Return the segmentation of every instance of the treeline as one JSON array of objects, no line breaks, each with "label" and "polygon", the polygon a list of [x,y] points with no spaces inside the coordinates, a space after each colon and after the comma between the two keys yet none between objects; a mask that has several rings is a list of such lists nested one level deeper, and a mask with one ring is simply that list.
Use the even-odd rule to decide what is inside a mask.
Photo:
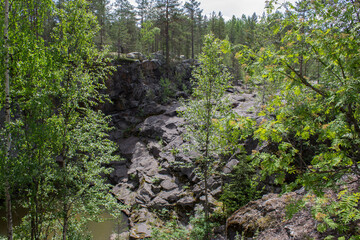
[{"label": "treeline", "polygon": [[153,52],[161,51],[169,58],[170,54],[177,56],[183,55],[187,58],[193,58],[201,52],[203,41],[203,37],[212,32],[218,39],[225,39],[228,37],[231,42],[235,44],[253,44],[256,40],[257,24],[261,20],[255,13],[250,17],[243,15],[240,19],[234,16],[230,21],[226,21],[221,12],[217,13],[214,12],[208,16],[204,14],[199,1],[193,0],[188,0],[182,5],[179,0],[137,0],[135,7],[127,0],[116,0],[113,4],[108,0],[91,0],[91,9],[97,17],[100,26],[100,30],[94,40],[99,48],[109,45],[112,52],[127,53],[129,52],[140,51],[147,55]]}]

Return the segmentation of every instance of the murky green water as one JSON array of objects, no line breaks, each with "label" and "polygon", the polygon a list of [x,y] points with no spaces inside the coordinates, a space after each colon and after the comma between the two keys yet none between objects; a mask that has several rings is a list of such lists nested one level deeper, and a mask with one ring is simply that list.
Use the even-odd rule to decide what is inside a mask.
[{"label": "murky green water", "polygon": [[[91,232],[94,240],[109,240],[110,235],[113,233],[121,233],[128,230],[127,227],[127,220],[125,216],[119,220],[114,219],[109,213],[105,213],[100,216],[106,220],[100,223],[92,222],[88,224],[88,228]],[[0,236],[6,236],[7,227],[5,219],[6,216],[4,208],[0,208]],[[21,219],[26,213],[26,209],[20,209],[13,213],[13,220],[15,226],[20,224]]]}]

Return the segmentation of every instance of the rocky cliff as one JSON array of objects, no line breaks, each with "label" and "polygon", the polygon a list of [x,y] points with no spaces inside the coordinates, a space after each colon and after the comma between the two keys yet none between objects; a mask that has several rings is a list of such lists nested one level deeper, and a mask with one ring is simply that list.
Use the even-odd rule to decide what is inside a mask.
[{"label": "rocky cliff", "polygon": [[[112,123],[114,130],[111,134],[112,140],[118,143],[120,154],[125,158],[121,161],[111,163],[114,170],[110,177],[110,181],[114,185],[113,192],[120,202],[132,206],[127,213],[129,218],[130,230],[130,236],[135,239],[139,239],[150,236],[152,226],[157,222],[153,212],[162,209],[167,208],[185,222],[188,217],[188,213],[193,213],[195,207],[202,204],[205,198],[203,194],[203,182],[198,179],[192,167],[179,167],[178,163],[191,163],[197,154],[184,154],[181,149],[187,144],[182,138],[184,121],[178,116],[179,104],[175,99],[179,96],[185,96],[182,86],[189,86],[189,79],[192,65],[187,61],[180,62],[173,70],[171,82],[175,85],[181,81],[169,102],[164,105],[161,97],[162,91],[160,81],[164,77],[161,73],[161,62],[155,60],[142,62],[123,62],[118,66],[113,78],[107,81],[108,91],[112,102],[103,106],[104,111],[112,117]],[[243,116],[255,117],[254,111],[255,95],[244,93],[244,89],[238,86],[228,90],[229,97],[235,112]],[[215,199],[221,191],[220,180],[213,176],[209,181],[211,192],[210,202],[214,208],[219,204]],[[231,161],[224,167],[224,171],[231,171],[236,161]]]}]

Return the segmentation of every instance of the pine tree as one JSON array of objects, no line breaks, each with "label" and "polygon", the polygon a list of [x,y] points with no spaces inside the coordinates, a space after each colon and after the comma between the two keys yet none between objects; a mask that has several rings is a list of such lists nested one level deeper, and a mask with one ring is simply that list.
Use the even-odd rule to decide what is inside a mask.
[{"label": "pine tree", "polygon": [[153,6],[153,1],[151,0],[136,0],[137,6],[137,14],[139,15],[140,19],[140,25],[142,26],[145,21],[153,19],[152,18],[154,13],[152,12],[154,11]]},{"label": "pine tree", "polygon": [[155,8],[156,6],[159,22],[161,23],[161,27],[162,33],[165,39],[165,48],[166,64],[167,68],[169,68],[170,60],[170,43],[171,39],[170,34],[170,29],[172,22],[176,20],[179,14],[181,14],[181,9],[179,8],[180,4],[178,0],[158,0],[156,3]]},{"label": "pine tree", "polygon": [[117,0],[114,4],[113,22],[112,29],[112,37],[118,53],[127,52],[131,50],[135,49],[138,38],[138,31],[136,25],[136,18],[135,13],[134,6],[132,6],[128,0]]},{"label": "pine tree", "polygon": [[199,7],[200,6],[200,2],[198,2],[195,0],[191,0],[188,2],[186,2],[184,6],[189,15],[191,23],[191,57],[193,60],[195,56],[194,51],[195,53],[195,46],[194,48],[195,43],[195,39],[194,41],[195,36],[196,20],[195,22],[196,16],[200,13],[201,15],[201,11]]},{"label": "pine tree", "polygon": [[97,18],[100,28],[99,33],[99,38],[97,42],[99,49],[103,49],[104,46],[106,41],[106,37],[107,31],[106,31],[109,15],[109,8],[110,0],[91,0],[91,4],[90,6],[93,12]]}]

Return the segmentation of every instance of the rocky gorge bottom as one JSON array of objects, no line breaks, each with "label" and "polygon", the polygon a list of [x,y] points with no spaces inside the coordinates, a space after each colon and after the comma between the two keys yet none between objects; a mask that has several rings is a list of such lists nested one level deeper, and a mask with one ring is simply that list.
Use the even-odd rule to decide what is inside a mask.
[{"label": "rocky gorge bottom", "polygon": [[[113,192],[119,201],[131,207],[126,213],[129,217],[130,237],[134,239],[140,239],[151,236],[152,227],[162,224],[154,212],[167,209],[177,216],[184,223],[189,219],[189,215],[193,214],[195,208],[200,208],[205,198],[203,191],[204,183],[196,176],[194,167],[190,166],[197,156],[193,153],[186,153],[182,150],[187,143],[182,136],[185,130],[184,121],[178,114],[181,107],[177,102],[164,106],[153,102],[143,108],[148,116],[143,121],[136,117],[128,118],[129,112],[119,113],[112,115],[112,124],[117,128],[112,134],[112,139],[118,143],[121,155],[125,158],[119,162],[114,162],[110,165],[115,169],[109,178],[114,185]],[[237,87],[229,90],[230,99],[235,112],[243,116],[255,117],[252,108],[255,101],[255,95],[243,93],[243,89]],[[210,189],[209,198],[212,209],[222,205],[216,200],[222,190],[221,181],[216,177],[211,177],[208,181]],[[230,173],[237,160],[231,158],[222,171]],[[188,164],[188,167],[178,166]]]}]

